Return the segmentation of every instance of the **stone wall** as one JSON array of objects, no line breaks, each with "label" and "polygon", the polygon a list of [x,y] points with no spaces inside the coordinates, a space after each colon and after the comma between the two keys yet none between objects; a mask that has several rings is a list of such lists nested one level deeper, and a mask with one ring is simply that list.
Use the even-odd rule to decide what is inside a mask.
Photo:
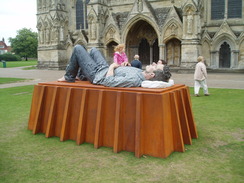
[{"label": "stone wall", "polygon": [[[93,46],[98,47],[109,61],[111,61],[112,55],[113,45],[121,43],[125,43],[128,54],[131,60],[135,54],[140,52],[145,59],[144,63],[148,64],[154,61],[158,58],[167,59],[172,67],[185,68],[194,68],[196,62],[196,58],[200,55],[205,56],[208,67],[214,69],[219,69],[221,66],[221,62],[229,62],[229,69],[244,69],[244,28],[243,24],[244,20],[244,3],[242,3],[242,14],[241,18],[227,18],[216,20],[211,20],[211,1],[205,0],[137,0],[92,0],[86,5],[86,0],[82,0],[85,20],[88,26],[86,29],[76,29],[76,18],[77,0],[73,0],[69,1],[65,0],[37,0],[37,25],[39,38],[38,55],[38,68],[60,69],[64,69],[72,52],[72,48],[77,44],[83,44],[88,50]],[[229,51],[229,60],[223,57],[221,50]],[[143,55],[143,50],[147,49],[150,55]],[[226,0],[224,5],[228,5]],[[144,39],[144,44],[141,43]]]}]

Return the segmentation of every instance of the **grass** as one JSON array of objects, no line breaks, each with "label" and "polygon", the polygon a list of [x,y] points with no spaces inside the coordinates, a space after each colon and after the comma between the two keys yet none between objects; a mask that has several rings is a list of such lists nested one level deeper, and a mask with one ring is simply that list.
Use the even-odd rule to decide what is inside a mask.
[{"label": "grass", "polygon": [[0,84],[4,84],[11,83],[20,82],[28,80],[30,80],[30,79],[16,78],[0,78]]},{"label": "grass", "polygon": [[[6,61],[6,66],[7,68],[20,67],[33,66],[37,65],[37,60],[30,60],[26,61]],[[3,68],[3,65],[1,61],[0,66],[0,68]]]},{"label": "grass", "polygon": [[169,183],[173,182],[190,183],[242,183],[244,177],[243,156],[244,148],[243,143],[244,125],[243,121],[244,117],[244,94],[243,90],[226,89],[209,89],[212,95],[208,97],[192,97],[193,110],[196,122],[199,138],[194,140],[192,145],[186,145],[186,152],[182,153],[177,152],[173,153],[167,158],[163,159],[146,156],[139,159],[135,158],[133,153],[123,152],[117,154],[113,153],[111,148],[104,148],[94,149],[92,144],[84,144],[77,146],[75,142],[70,140],[64,142],[60,142],[58,137],[46,138],[44,134],[33,135],[31,131],[27,130],[28,120],[33,89],[33,86],[20,87],[0,89],[0,161],[0,183],[17,182],[40,182],[51,183],[56,182],[63,183],[70,182],[74,183],[85,182],[94,183],[99,182],[103,183],[107,182],[111,183],[154,182],[159,183],[164,182]]}]

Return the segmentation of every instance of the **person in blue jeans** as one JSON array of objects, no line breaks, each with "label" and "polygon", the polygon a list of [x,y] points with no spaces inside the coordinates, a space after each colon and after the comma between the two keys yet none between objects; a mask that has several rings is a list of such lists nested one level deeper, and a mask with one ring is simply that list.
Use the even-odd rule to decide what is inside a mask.
[{"label": "person in blue jeans", "polygon": [[154,80],[167,82],[171,76],[169,69],[162,69],[164,70],[158,69],[153,65],[147,65],[145,71],[134,67],[126,66],[121,66],[115,62],[109,66],[107,62],[99,50],[93,47],[88,54],[87,50],[81,45],[76,45],[71,56],[69,65],[67,66],[65,75],[57,81],[64,82],[75,82],[76,76],[78,75],[82,75],[89,81],[94,84],[106,86],[111,87],[137,87],[141,86],[142,81],[147,80],[156,81]]}]

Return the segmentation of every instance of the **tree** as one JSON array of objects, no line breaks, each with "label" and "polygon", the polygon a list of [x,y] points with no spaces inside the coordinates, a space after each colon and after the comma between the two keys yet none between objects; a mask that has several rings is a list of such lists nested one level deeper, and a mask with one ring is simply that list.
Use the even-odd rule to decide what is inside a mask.
[{"label": "tree", "polygon": [[32,32],[31,29],[24,28],[17,31],[17,36],[14,38],[9,38],[10,44],[11,42],[12,52],[14,52],[16,54],[20,55],[20,56],[25,58],[26,62],[28,59],[28,57],[32,57],[36,58],[37,57],[37,53],[38,39],[37,40],[38,35],[36,32]]}]

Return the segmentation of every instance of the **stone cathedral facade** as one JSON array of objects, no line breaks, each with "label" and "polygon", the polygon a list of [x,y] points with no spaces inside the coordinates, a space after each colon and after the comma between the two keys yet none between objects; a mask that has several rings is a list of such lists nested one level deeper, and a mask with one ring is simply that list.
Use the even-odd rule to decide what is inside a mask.
[{"label": "stone cathedral facade", "polygon": [[64,69],[69,61],[70,56],[73,48],[76,44],[83,44],[88,50],[92,47],[98,47],[110,63],[112,62],[114,46],[120,43],[126,43],[126,50],[129,60],[133,60],[134,54],[139,54],[143,64],[149,64],[156,61],[160,58],[167,60],[169,66],[181,69],[194,68],[198,56],[203,55],[206,59],[207,68],[218,69],[237,70],[244,69],[244,5],[243,0],[37,0],[37,26],[39,38],[38,49],[38,67],[52,69]]}]

